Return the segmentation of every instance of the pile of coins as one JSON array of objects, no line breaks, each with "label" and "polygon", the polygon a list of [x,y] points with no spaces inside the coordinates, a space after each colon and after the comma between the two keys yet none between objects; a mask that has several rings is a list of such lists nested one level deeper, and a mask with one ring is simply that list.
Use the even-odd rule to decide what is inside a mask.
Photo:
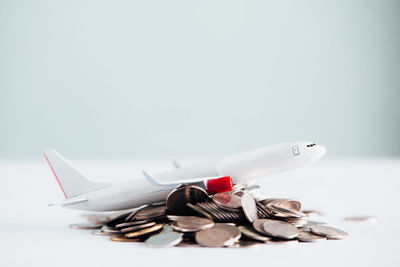
[{"label": "pile of coins", "polygon": [[327,226],[323,223],[310,221],[308,216],[315,211],[302,211],[300,201],[292,199],[265,198],[256,186],[217,194],[211,196],[201,187],[194,185],[187,185],[175,189],[169,194],[165,202],[151,205],[132,211],[114,214],[110,216],[93,215],[86,215],[90,223],[70,225],[74,229],[92,229],[95,235],[109,236],[111,241],[128,242],[143,242],[150,247],[185,246],[220,247],[246,247],[264,244],[281,244],[303,242],[315,242],[330,239],[344,239],[348,234],[341,230]]}]

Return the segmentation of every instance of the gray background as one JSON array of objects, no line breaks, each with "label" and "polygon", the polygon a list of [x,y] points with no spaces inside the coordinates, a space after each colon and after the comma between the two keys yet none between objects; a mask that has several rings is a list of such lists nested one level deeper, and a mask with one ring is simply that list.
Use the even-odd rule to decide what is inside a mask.
[{"label": "gray background", "polygon": [[0,157],[39,157],[45,148],[55,148],[67,156],[89,157],[159,157],[223,155],[281,142],[311,140],[326,146],[331,157],[382,156],[400,156],[400,1],[215,1],[28,1],[0,0]]}]

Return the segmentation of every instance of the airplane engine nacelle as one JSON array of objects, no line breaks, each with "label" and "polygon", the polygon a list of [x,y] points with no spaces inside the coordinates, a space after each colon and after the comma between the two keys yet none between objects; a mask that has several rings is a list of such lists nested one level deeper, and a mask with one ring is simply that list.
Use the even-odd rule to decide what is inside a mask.
[{"label": "airplane engine nacelle", "polygon": [[233,189],[233,184],[232,180],[230,176],[226,176],[220,178],[209,180],[206,183],[207,192],[211,195],[213,194],[226,192],[228,191],[232,191]]}]

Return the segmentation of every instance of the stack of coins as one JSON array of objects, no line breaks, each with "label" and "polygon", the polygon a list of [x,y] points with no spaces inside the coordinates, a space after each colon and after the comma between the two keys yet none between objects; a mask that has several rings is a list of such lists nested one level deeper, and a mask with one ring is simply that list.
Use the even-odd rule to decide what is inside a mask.
[{"label": "stack of coins", "polygon": [[186,185],[173,190],[168,196],[165,203],[159,203],[147,206],[130,212],[116,213],[110,216],[86,214],[89,223],[69,225],[75,229],[91,229],[95,235],[109,236],[110,241],[125,242],[143,242],[150,247],[185,246],[220,247],[246,247],[264,244],[284,244],[302,242],[316,242],[331,239],[345,239],[348,234],[341,230],[326,225],[322,223],[309,220],[309,215],[318,213],[314,211],[302,211],[300,201],[293,199],[264,198],[264,195],[258,192],[258,188],[251,187],[212,195],[208,195],[204,189],[195,185]]}]

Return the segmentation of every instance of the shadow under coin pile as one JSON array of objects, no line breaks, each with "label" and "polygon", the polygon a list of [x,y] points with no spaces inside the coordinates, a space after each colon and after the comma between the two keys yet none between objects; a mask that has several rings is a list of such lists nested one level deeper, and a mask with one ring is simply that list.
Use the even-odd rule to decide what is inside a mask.
[{"label": "shadow under coin pile", "polygon": [[209,196],[203,188],[193,185],[188,185],[174,189],[168,196],[165,203],[158,203],[128,212],[117,212],[111,215],[86,215],[89,223],[69,225],[72,228],[93,230],[93,235],[108,236],[111,241],[124,242],[143,242],[150,247],[187,246],[218,247],[246,247],[264,244],[285,244],[301,242],[317,242],[329,239],[344,239],[348,234],[341,230],[327,226],[323,223],[308,220],[310,211],[301,212],[301,204],[298,200],[292,199],[264,198],[257,187],[251,187],[217,194]]}]

